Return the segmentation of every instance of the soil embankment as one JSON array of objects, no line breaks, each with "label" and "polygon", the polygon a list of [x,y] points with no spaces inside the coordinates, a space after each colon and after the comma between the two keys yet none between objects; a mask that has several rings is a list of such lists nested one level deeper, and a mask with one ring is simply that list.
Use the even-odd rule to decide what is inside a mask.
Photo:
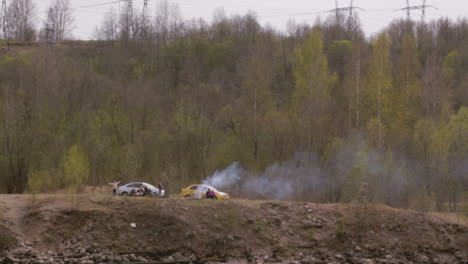
[{"label": "soil embankment", "polygon": [[0,263],[78,263],[82,264],[105,263],[157,262],[166,263],[205,263],[209,262],[262,263],[468,263],[468,227],[433,216],[414,212],[381,207],[356,208],[351,205],[325,205],[297,202],[276,202],[233,200],[229,201],[129,198],[94,195],[71,197],[65,195],[39,196],[33,202],[30,196],[0,196]]}]

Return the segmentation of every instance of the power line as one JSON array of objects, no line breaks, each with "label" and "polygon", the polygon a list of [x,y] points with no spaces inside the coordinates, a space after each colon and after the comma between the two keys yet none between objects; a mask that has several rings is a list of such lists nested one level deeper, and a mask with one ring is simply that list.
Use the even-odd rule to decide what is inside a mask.
[{"label": "power line", "polygon": [[74,9],[85,8],[89,8],[93,7],[102,6],[108,5],[117,4],[123,1],[126,1],[124,0],[119,0],[115,1],[103,3],[89,5],[77,6],[72,8]]},{"label": "power line", "polygon": [[[299,12],[294,12],[294,8],[276,8],[273,6],[266,6],[262,4],[257,5],[249,1],[241,3],[242,4],[231,8],[222,2],[210,0],[206,1],[198,0],[174,0],[173,3],[177,3],[181,8],[193,10],[194,9],[200,9],[207,10],[211,7],[224,7],[227,11],[236,12],[232,9],[243,10],[242,6],[255,8],[258,7],[259,17],[280,17],[285,16],[289,17],[296,16],[319,15],[321,14],[332,13],[340,20],[340,15],[344,12],[348,12],[347,15],[351,26],[355,18],[353,14],[357,11],[363,11],[367,13],[405,11],[407,16],[411,19],[411,12],[415,10],[421,10],[421,21],[425,21],[427,8],[431,8],[438,9],[435,7],[427,4],[426,0],[422,0],[422,4],[411,6],[409,0],[406,3],[406,7],[399,9],[374,9],[366,10],[356,6],[356,2],[354,0],[350,0],[349,6],[340,6],[338,0],[335,0],[335,9],[325,10],[314,12],[300,12],[299,8],[297,8]],[[141,19],[148,21],[152,16],[149,15],[150,10],[149,3],[154,3],[158,0],[117,0],[113,1],[111,0],[107,2],[76,6],[72,8],[78,12],[85,12],[84,10],[89,8],[119,4],[123,2],[127,8],[128,16],[132,20],[129,20],[129,31],[131,37],[134,33],[135,34],[133,26],[133,5],[138,2],[143,4],[143,11]],[[98,13],[96,9],[92,11]],[[290,13],[286,11],[289,9]],[[315,9],[309,9],[313,11]]]},{"label": "power line", "polygon": [[335,8],[334,12],[335,11],[336,20],[338,23],[340,10],[338,3],[338,0],[335,0]]},{"label": "power line", "polygon": [[148,15],[148,0],[144,0],[143,13],[144,16]]},{"label": "power line", "polygon": [[348,18],[351,25],[354,10],[361,10],[366,11],[360,7],[354,6],[354,1],[352,0],[350,0],[350,5],[346,7],[339,7],[338,2],[338,0],[335,0],[335,9],[330,10],[323,12],[326,13],[335,13],[336,19],[336,23],[339,23],[340,15],[341,12],[349,12],[349,16]]},{"label": "power line", "polygon": [[426,11],[426,5],[427,7],[426,2],[426,0],[423,0],[423,4],[421,20],[421,24],[424,24]]},{"label": "power line", "polygon": [[407,13],[407,17],[408,21],[411,21],[411,11],[414,10],[420,10],[421,12],[421,24],[423,24],[425,19],[426,9],[429,8],[433,8],[439,10],[437,7],[431,5],[427,5],[426,2],[426,0],[423,0],[423,4],[421,5],[410,6],[409,4],[409,0],[407,0],[407,6],[404,8],[402,8],[395,11],[406,11]]}]

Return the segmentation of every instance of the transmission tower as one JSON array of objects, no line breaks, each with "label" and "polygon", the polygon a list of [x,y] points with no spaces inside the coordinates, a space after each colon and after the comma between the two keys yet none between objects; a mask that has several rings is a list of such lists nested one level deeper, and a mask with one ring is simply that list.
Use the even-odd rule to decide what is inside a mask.
[{"label": "transmission tower", "polygon": [[423,0],[422,8],[421,21],[421,25],[423,25],[425,21],[425,17],[427,5],[426,4],[426,0]]},{"label": "transmission tower", "polygon": [[143,37],[147,37],[146,36],[148,32],[148,24],[149,20],[148,11],[148,0],[144,0],[143,10],[142,17],[142,33]]},{"label": "transmission tower", "polygon": [[126,17],[128,29],[129,32],[128,33],[130,38],[132,38],[134,36],[133,19],[133,0],[126,0],[127,4]]},{"label": "transmission tower", "polygon": [[354,1],[352,0],[350,2],[349,14],[349,18],[352,19],[353,15]]},{"label": "transmission tower", "polygon": [[426,0],[423,0],[423,1],[422,5],[410,6],[409,4],[409,0],[407,0],[407,5],[405,8],[399,9],[399,10],[408,12],[407,13],[407,18],[409,22],[411,19],[410,14],[412,9],[413,10],[421,10],[421,24],[424,24],[426,11],[427,8],[431,8],[438,9],[437,7],[431,5],[427,5],[426,2]]},{"label": "transmission tower", "polygon": [[45,36],[46,42],[49,46],[53,46],[55,43],[55,28],[53,16],[53,10],[51,9],[49,9],[48,19],[46,25],[45,32]]},{"label": "transmission tower", "polygon": [[3,34],[3,40],[8,40],[8,20],[7,5],[6,0],[2,0],[2,5],[0,11],[0,27],[2,28]]},{"label": "transmission tower", "polygon": [[130,14],[130,18],[133,18],[133,0],[127,0],[128,6],[128,11]]},{"label": "transmission tower", "polygon": [[143,16],[146,20],[148,17],[148,0],[144,0],[143,11]]},{"label": "transmission tower", "polygon": [[[354,29],[355,24],[354,17],[354,12],[355,8],[354,4],[354,0],[350,0],[350,4],[348,9],[349,9],[348,19],[347,24],[348,22],[348,32],[353,32],[355,28]],[[354,36],[354,34],[352,34],[351,37],[352,39]],[[358,8],[357,6],[356,8]]]},{"label": "transmission tower", "polygon": [[411,16],[410,5],[410,1],[408,0],[406,0],[407,6],[406,5],[407,13],[407,21],[411,21]]},{"label": "transmission tower", "polygon": [[335,0],[335,13],[337,24],[339,20],[340,10],[338,3],[338,0]]},{"label": "transmission tower", "polygon": [[335,0],[335,4],[336,8],[325,12],[328,13],[335,13],[336,18],[337,22],[338,23],[340,15],[341,12],[345,12],[348,11],[349,13],[349,18],[352,18],[353,14],[353,11],[357,9],[361,10],[365,10],[359,7],[355,6],[354,5],[354,1],[352,0],[351,1],[349,6],[345,7],[340,7],[338,6],[338,2],[339,1]]}]

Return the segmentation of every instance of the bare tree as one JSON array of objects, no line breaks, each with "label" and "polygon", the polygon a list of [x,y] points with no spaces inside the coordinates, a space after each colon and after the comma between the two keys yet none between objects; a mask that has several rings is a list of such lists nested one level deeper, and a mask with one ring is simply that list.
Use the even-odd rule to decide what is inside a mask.
[{"label": "bare tree", "polygon": [[36,6],[32,0],[13,0],[8,8],[9,12],[8,11],[9,28],[11,36],[15,39],[25,41],[30,41],[35,39],[36,30],[34,25],[36,18]]},{"label": "bare tree", "polygon": [[117,20],[117,15],[114,9],[112,7],[105,15],[104,19],[100,27],[96,29],[95,36],[96,39],[101,40],[105,40],[109,41],[113,40],[117,40],[119,32],[118,28],[119,24]]},{"label": "bare tree", "polygon": [[450,92],[444,84],[442,64],[442,60],[437,54],[432,54],[428,56],[425,67],[422,73],[423,93],[423,98],[425,110],[427,116],[433,118],[437,118],[443,111],[444,104],[450,104]]},{"label": "bare tree", "polygon": [[72,14],[71,5],[71,0],[53,0],[49,8],[48,13],[48,17],[45,23],[45,27],[53,30],[54,40],[62,40],[68,36],[69,36],[73,28],[74,19]]},{"label": "bare tree", "polygon": [[158,2],[157,10],[155,15],[154,26],[157,35],[159,40],[164,44],[168,41],[175,38],[179,34],[181,30],[182,20],[180,10],[178,6],[170,3],[167,1]]}]

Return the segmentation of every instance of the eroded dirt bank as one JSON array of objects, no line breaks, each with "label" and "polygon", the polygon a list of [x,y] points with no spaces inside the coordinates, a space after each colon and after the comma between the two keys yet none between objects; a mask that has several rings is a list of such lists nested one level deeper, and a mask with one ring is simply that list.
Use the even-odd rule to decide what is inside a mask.
[{"label": "eroded dirt bank", "polygon": [[356,208],[352,205],[324,205],[305,203],[234,200],[230,201],[203,201],[171,199],[119,198],[99,195],[71,197],[64,195],[38,196],[33,203],[31,196],[12,196],[0,195],[0,263],[148,263],[206,263],[210,262],[253,263],[468,263],[468,226],[436,217],[413,212],[381,207]]}]

